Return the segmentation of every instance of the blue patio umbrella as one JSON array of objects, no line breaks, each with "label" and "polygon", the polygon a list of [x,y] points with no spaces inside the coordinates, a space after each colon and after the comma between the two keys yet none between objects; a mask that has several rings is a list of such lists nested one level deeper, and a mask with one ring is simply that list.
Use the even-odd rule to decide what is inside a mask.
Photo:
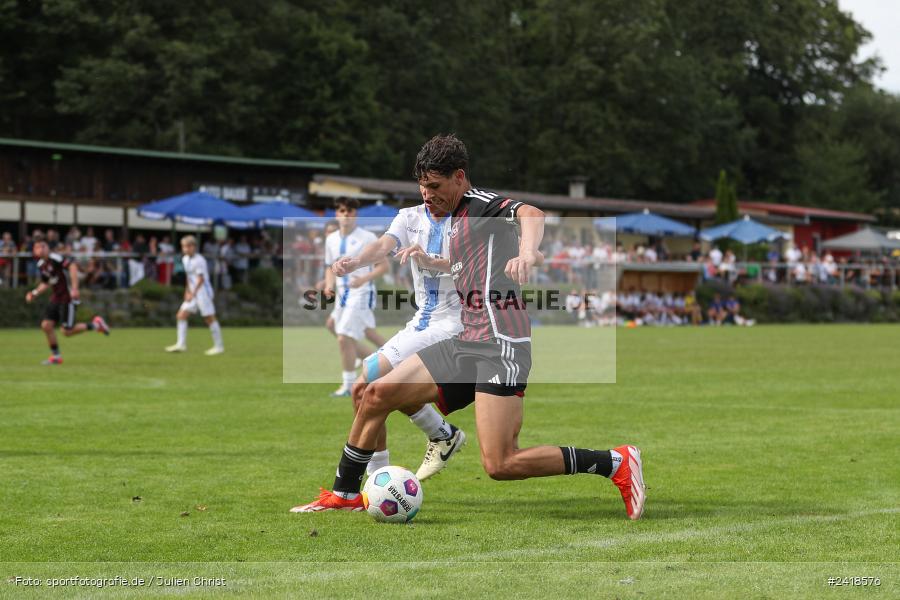
[{"label": "blue patio umbrella", "polygon": [[651,212],[646,208],[645,211],[621,215],[614,218],[601,218],[595,219],[594,226],[601,230],[610,230],[613,226],[617,232],[658,237],[667,236],[692,236],[696,232],[695,228],[680,222]]},{"label": "blue patio umbrella", "polygon": [[[379,203],[362,207],[357,212],[358,222],[359,226],[365,229],[382,230],[387,229],[395,216],[399,213],[399,209]],[[323,217],[320,221],[322,223],[335,218],[335,209],[331,208],[325,210]]]},{"label": "blue patio umbrella", "polygon": [[319,215],[307,209],[285,202],[266,202],[251,204],[240,208],[245,217],[254,221],[260,226],[283,227],[285,218],[292,221],[291,225],[311,225],[314,229],[322,219]]},{"label": "blue patio umbrella", "polygon": [[365,206],[356,211],[359,219],[359,225],[365,229],[384,230],[388,228],[393,220],[399,212],[397,208],[379,203],[372,205]]},{"label": "blue patio umbrella", "polygon": [[788,237],[785,233],[756,221],[745,215],[744,217],[735,221],[705,229],[700,232],[700,238],[708,242],[723,238],[728,238],[746,245],[763,242],[770,242]]},{"label": "blue patio umbrella", "polygon": [[253,227],[254,223],[252,219],[247,218],[239,207],[205,192],[191,192],[142,205],[137,208],[138,215],[144,218],[158,220],[168,219],[192,225],[205,226],[217,223],[227,223],[230,227],[241,228],[248,228]]}]

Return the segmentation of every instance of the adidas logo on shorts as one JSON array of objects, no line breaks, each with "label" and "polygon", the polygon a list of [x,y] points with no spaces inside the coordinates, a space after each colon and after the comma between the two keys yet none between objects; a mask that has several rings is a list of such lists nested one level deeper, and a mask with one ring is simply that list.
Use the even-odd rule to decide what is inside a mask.
[{"label": "adidas logo on shorts", "polygon": [[501,384],[500,377],[499,379],[499,374],[495,374],[489,381],[489,383],[497,384]]}]

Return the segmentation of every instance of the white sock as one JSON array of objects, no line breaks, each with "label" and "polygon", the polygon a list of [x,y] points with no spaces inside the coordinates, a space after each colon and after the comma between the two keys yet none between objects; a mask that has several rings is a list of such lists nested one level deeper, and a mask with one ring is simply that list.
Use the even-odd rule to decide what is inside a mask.
[{"label": "white sock", "polygon": [[177,322],[177,345],[182,346],[186,346],[186,338],[188,327],[188,321],[179,319]]},{"label": "white sock", "polygon": [[387,450],[374,452],[366,469],[367,474],[370,475],[379,469],[383,467],[389,466],[389,450]]},{"label": "white sock", "polygon": [[410,420],[425,433],[428,438],[433,441],[450,439],[452,432],[451,426],[444,420],[438,412],[431,404],[427,404],[414,414],[410,416]]},{"label": "white sock", "polygon": [[615,475],[623,459],[621,454],[615,450],[610,450],[612,462],[612,469],[609,476],[611,478]]},{"label": "white sock", "polygon": [[357,376],[355,371],[342,371],[342,378],[343,386],[347,389],[351,389],[357,377]]},{"label": "white sock", "polygon": [[215,320],[209,327],[213,340],[215,348],[224,348],[223,343],[221,329],[219,322]]}]

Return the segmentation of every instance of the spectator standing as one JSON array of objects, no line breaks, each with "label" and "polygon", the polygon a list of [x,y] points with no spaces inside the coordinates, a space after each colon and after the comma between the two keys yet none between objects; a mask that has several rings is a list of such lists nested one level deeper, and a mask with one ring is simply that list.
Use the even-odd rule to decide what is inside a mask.
[{"label": "spectator standing", "polygon": [[173,272],[174,260],[174,248],[169,236],[164,236],[158,245],[158,251],[156,259],[157,273],[158,282],[170,286]]},{"label": "spectator standing", "polygon": [[233,262],[234,266],[234,279],[239,282],[246,283],[247,279],[247,273],[249,269],[249,260],[252,250],[246,235],[242,235],[234,248],[235,254],[235,258]]},{"label": "spectator standing", "polygon": [[62,243],[60,239],[58,231],[55,229],[48,229],[46,233],[46,242],[50,251],[53,252],[59,252],[61,249]]},{"label": "spectator standing", "polygon": [[12,282],[13,262],[16,260],[17,246],[10,232],[4,232],[0,241],[0,285],[12,286]]},{"label": "spectator standing", "polygon": [[214,237],[210,236],[203,243],[201,253],[207,263],[208,271],[212,280],[210,283],[216,290],[220,287],[218,268],[218,260],[220,248],[219,244]]},{"label": "spectator standing", "polygon": [[697,262],[701,260],[702,256],[702,252],[701,245],[699,241],[695,241],[692,246],[692,249],[689,255],[690,261]]},{"label": "spectator standing", "polygon": [[838,267],[833,255],[829,252],[827,252],[823,258],[823,266],[827,276],[827,282],[832,285],[837,282],[838,274]]},{"label": "spectator standing", "polygon": [[723,255],[722,251],[717,247],[719,246],[714,246],[710,251],[709,258],[717,271],[723,259]]},{"label": "spectator standing", "polygon": [[115,238],[114,230],[107,228],[104,233],[104,238],[101,245],[101,248],[104,253],[112,253],[118,251],[120,247],[118,243]]},{"label": "spectator standing", "polygon": [[93,227],[87,227],[85,234],[81,239],[81,251],[88,255],[93,254],[98,250],[99,243],[96,237],[95,238]]},{"label": "spectator standing", "polygon": [[227,238],[221,245],[219,253],[219,261],[222,278],[221,287],[224,289],[231,289],[234,277],[234,268],[233,263],[235,256],[234,242],[231,238]]},{"label": "spectator standing", "polygon": [[80,252],[81,247],[80,237],[81,239],[81,231],[77,226],[73,226],[68,231],[65,238],[65,243],[72,252]]}]

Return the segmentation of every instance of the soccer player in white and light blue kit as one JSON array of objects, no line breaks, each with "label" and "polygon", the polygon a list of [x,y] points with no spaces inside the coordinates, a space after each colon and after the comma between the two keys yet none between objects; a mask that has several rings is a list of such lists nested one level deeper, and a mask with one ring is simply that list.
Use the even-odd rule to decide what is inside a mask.
[{"label": "soccer player in white and light blue kit", "polygon": [[186,277],[186,285],[184,295],[184,300],[177,314],[177,343],[166,348],[166,352],[183,352],[187,350],[187,339],[188,319],[190,314],[199,312],[210,330],[213,340],[213,347],[206,351],[205,355],[216,355],[224,352],[224,347],[220,325],[216,318],[214,300],[214,292],[211,284],[206,259],[197,252],[197,242],[194,236],[189,235],[181,239],[181,248],[184,255],[182,261]]},{"label": "soccer player in white and light blue kit", "polygon": [[[412,273],[417,311],[407,325],[364,361],[363,372],[353,390],[354,403],[360,400],[366,384],[388,373],[407,357],[442,340],[454,337],[462,330],[459,299],[450,271],[448,256],[449,230],[449,214],[441,213],[426,203],[419,206],[401,209],[384,236],[366,246],[356,257],[339,259],[331,266],[336,275],[347,274],[393,255],[403,264],[409,261]],[[416,475],[422,481],[443,469],[449,459],[465,442],[465,433],[443,419],[430,403],[409,417],[425,433],[429,440],[425,458]],[[386,445],[386,429],[379,436],[379,445],[369,464],[369,473],[389,464],[389,455]]]},{"label": "soccer player in white and light blue kit", "polygon": [[335,203],[335,217],[340,227],[326,237],[325,250],[326,281],[324,292],[329,298],[334,298],[334,308],[330,317],[334,324],[334,332],[337,337],[342,366],[342,384],[331,396],[350,396],[353,384],[357,377],[356,368],[358,345],[367,338],[378,344],[384,344],[384,339],[377,334],[374,313],[376,295],[375,280],[387,272],[388,264],[383,258],[361,268],[352,276],[348,273],[337,276],[330,267],[340,258],[355,257],[369,244],[378,240],[375,234],[357,226],[358,201],[350,198],[339,198]]}]

